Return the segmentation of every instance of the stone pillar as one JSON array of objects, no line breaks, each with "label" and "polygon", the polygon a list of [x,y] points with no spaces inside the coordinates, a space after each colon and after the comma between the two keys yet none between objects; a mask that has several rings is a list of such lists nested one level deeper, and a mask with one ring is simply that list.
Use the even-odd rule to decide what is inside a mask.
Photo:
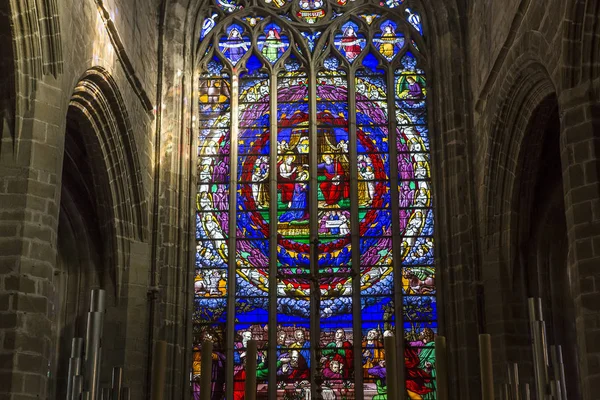
[{"label": "stone pillar", "polygon": [[561,108],[561,152],[569,249],[568,254],[568,273],[571,292],[575,305],[580,384],[584,400],[595,398],[600,389],[600,311],[600,225],[600,116],[598,103],[591,99],[591,88],[586,85],[564,91],[559,99]]},{"label": "stone pillar", "polygon": [[52,302],[55,290],[53,281],[56,259],[56,244],[60,195],[60,181],[62,169],[62,151],[64,132],[62,113],[60,107],[62,95],[59,89],[40,81],[30,109],[20,120],[21,128],[14,137],[7,134],[1,138],[0,151],[0,398],[7,399],[21,398],[25,394],[35,393],[40,398],[46,398],[49,363],[53,358],[53,328],[54,310]]}]

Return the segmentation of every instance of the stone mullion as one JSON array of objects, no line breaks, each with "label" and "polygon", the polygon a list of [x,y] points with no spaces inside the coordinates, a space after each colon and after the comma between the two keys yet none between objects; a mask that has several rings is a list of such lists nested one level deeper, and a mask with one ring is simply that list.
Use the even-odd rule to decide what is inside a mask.
[{"label": "stone mullion", "polygon": [[277,152],[278,121],[277,72],[271,73],[270,88],[271,93],[270,100],[270,147],[269,151],[270,155],[269,167],[270,171],[269,176],[269,218],[270,222],[269,229],[269,235],[270,239],[269,248],[269,302],[268,355],[269,381],[268,388],[268,398],[275,399],[277,395],[276,353],[277,339],[277,244],[278,222],[277,189]]},{"label": "stone mullion", "polygon": [[226,395],[228,399],[233,399],[234,369],[233,361],[234,357],[235,306],[236,286],[236,235],[237,221],[236,217],[237,189],[237,176],[239,117],[238,103],[239,103],[239,76],[235,72],[232,77],[231,92],[231,112],[230,145],[230,179],[229,202],[228,263],[227,312],[226,343],[226,354],[227,358],[226,371]]},{"label": "stone mullion", "polygon": [[361,303],[361,296],[360,241],[360,230],[358,200],[358,173],[357,160],[358,156],[357,141],[356,104],[355,75],[355,69],[348,74],[347,88],[348,119],[350,171],[350,212],[351,216],[350,223],[351,230],[352,268],[352,291],[353,295],[352,302],[353,328],[354,362],[355,400],[361,400],[364,398],[362,363],[362,326]]},{"label": "stone mullion", "polygon": [[402,237],[400,233],[399,218],[399,179],[397,142],[398,140],[396,114],[395,89],[395,77],[393,68],[389,68],[386,76],[388,92],[387,95],[388,115],[390,166],[390,187],[392,223],[392,244],[394,287],[394,307],[396,327],[396,342],[397,350],[396,359],[398,360],[397,373],[397,377],[399,381],[399,393],[406,393],[405,387],[406,383],[405,377],[404,358],[404,335],[402,306],[403,298],[401,281],[402,283],[401,244]]},{"label": "stone mullion", "polygon": [[317,174],[318,154],[317,121],[316,86],[316,72],[312,65],[308,72],[309,90],[309,144],[310,148],[309,169],[310,184],[309,187],[310,196],[309,201],[310,231],[310,274],[311,278],[310,291],[310,350],[311,364],[310,368],[311,398],[316,399],[317,397],[316,385],[314,384],[317,373],[317,353],[316,349],[319,338],[319,308],[320,294],[318,270],[318,184]]}]

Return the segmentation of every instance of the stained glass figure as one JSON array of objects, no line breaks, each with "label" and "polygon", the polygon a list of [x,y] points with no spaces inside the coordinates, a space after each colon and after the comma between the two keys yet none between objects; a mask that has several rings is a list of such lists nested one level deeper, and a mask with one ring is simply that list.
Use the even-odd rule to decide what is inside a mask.
[{"label": "stained glass figure", "polygon": [[208,33],[210,33],[216,24],[217,18],[218,20],[218,15],[217,13],[213,13],[210,17],[206,18],[203,22],[201,33],[200,40],[204,39]]},{"label": "stained glass figure", "polygon": [[381,16],[380,14],[370,13],[368,14],[360,14],[360,17],[369,25],[371,25],[373,21]]},{"label": "stained glass figure", "polygon": [[400,33],[396,33],[397,24],[389,20],[384,22],[380,25],[381,33],[376,33],[373,40],[376,47],[382,56],[391,61],[404,45],[405,40],[403,35]]},{"label": "stained glass figure", "polygon": [[264,57],[272,64],[278,60],[286,50],[289,45],[289,40],[286,35],[281,36],[281,28],[277,25],[272,23],[266,25],[264,31],[266,36],[260,36],[258,40],[258,47]]},{"label": "stained glass figure", "polygon": [[359,56],[366,44],[366,40],[362,34],[358,34],[358,26],[352,22],[347,22],[341,26],[341,32],[336,35],[335,40],[335,47],[351,62]]},{"label": "stained glass figure", "polygon": [[256,26],[260,21],[264,20],[264,18],[260,16],[246,16],[248,17],[244,17],[244,20],[252,27]]},{"label": "stained glass figure", "polygon": [[414,11],[407,7],[404,11],[408,14],[407,17],[408,22],[419,32],[419,34],[423,35],[423,30],[422,25],[421,18],[418,12]]},{"label": "stained glass figure", "polygon": [[227,36],[221,39],[219,46],[223,53],[231,63],[235,66],[246,53],[249,49],[251,44],[248,37],[243,36],[243,27],[232,23],[227,29]]},{"label": "stained glass figure", "polygon": [[[197,121],[193,124],[198,141],[196,212],[196,253],[192,377],[194,398],[198,399],[202,340],[214,342],[211,384],[214,395],[243,400],[246,378],[247,341],[257,340],[257,394],[262,398],[307,399],[317,393],[325,398],[386,399],[389,380],[385,360],[384,337],[399,335],[404,339],[405,391],[409,398],[435,400],[436,374],[434,339],[438,331],[437,316],[433,194],[427,107],[427,82],[414,39],[423,32],[420,19],[403,0],[388,0],[349,20],[349,0],[264,0],[285,15],[265,14],[254,4],[233,23],[220,21],[221,9],[205,20],[200,36],[206,40],[215,32],[225,32],[213,49],[209,44],[200,65]],[[407,13],[408,19],[392,20],[385,8],[399,8],[395,15]],[[319,29],[324,16],[332,22],[331,30]],[[234,344],[225,345],[225,338],[234,338]],[[221,1],[237,7],[241,2]],[[315,52],[319,39],[322,46]]]},{"label": "stained glass figure", "polygon": [[215,0],[218,7],[222,9],[224,11],[228,13],[231,13],[235,11],[243,8],[239,3],[237,0]]}]

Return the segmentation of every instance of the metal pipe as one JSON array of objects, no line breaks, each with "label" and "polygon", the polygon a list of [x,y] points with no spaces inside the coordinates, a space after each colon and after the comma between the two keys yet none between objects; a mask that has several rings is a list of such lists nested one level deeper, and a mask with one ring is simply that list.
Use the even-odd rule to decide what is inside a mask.
[{"label": "metal pipe", "polygon": [[121,400],[121,392],[123,380],[123,369],[120,367],[114,367],[112,371],[112,400]]},{"label": "metal pipe", "polygon": [[535,385],[538,400],[544,400],[546,395],[547,369],[544,360],[544,355],[542,333],[539,322],[540,318],[542,318],[541,311],[541,303],[540,299],[534,298],[528,298],[528,306],[532,339],[533,359],[534,363]]},{"label": "metal pipe", "polygon": [[[210,341],[206,340],[202,343],[201,358],[201,367],[200,390],[200,400],[210,400],[212,394],[211,391],[212,361],[213,343]],[[248,362],[248,357],[246,357],[246,362]]]},{"label": "metal pipe", "polygon": [[524,385],[524,400],[531,400],[530,387],[531,386],[527,383],[525,384]]},{"label": "metal pipe", "polygon": [[387,391],[387,400],[398,400],[398,389],[397,372],[396,351],[396,347],[395,336],[384,336],[384,342],[385,356],[387,376],[386,375]]},{"label": "metal pipe", "polygon": [[83,375],[77,375],[73,377],[73,380],[71,398],[74,400],[79,400],[82,392],[83,391],[84,377]]},{"label": "metal pipe", "polygon": [[164,400],[164,394],[166,375],[167,341],[156,341],[154,345],[151,381],[152,388],[151,399],[154,400]]},{"label": "metal pipe", "polygon": [[480,370],[481,376],[482,400],[495,400],[494,389],[492,355],[491,336],[488,334],[480,334],[479,337]]},{"label": "metal pipe", "polygon": [[255,340],[249,340],[247,344],[246,355],[246,365],[245,398],[244,400],[256,400],[257,368],[257,344]]},{"label": "metal pipe", "polygon": [[559,395],[557,392],[557,383],[555,380],[551,380],[549,383],[550,389],[550,395],[552,400],[557,400]]},{"label": "metal pipe", "polygon": [[89,394],[91,400],[97,400],[100,362],[101,343],[103,326],[104,313],[97,311],[88,313],[85,346],[85,387]]},{"label": "metal pipe", "polygon": [[[553,373],[553,377],[555,381],[556,381],[559,388],[560,388],[560,372],[558,362],[558,358],[556,348],[553,344],[550,348],[551,364]],[[562,395],[559,390],[557,394],[556,400],[562,400]]]},{"label": "metal pipe", "polygon": [[101,391],[102,396],[102,400],[111,400],[111,396],[112,388],[104,387],[106,388],[102,388],[102,393]]},{"label": "metal pipe", "polygon": [[560,384],[562,399],[564,400],[568,400],[566,385],[565,373],[564,366],[562,350],[562,346],[558,345],[557,347],[556,345],[557,361],[559,369],[559,376],[556,378],[560,380]]},{"label": "metal pipe", "polygon": [[99,289],[92,289],[91,291],[90,312],[106,312],[106,294],[105,290]]},{"label": "metal pipe", "polygon": [[501,396],[503,400],[511,400],[510,397],[510,389],[509,384],[503,384],[501,387],[502,391],[501,389],[502,393]]},{"label": "metal pipe", "polygon": [[547,375],[547,369],[545,365],[544,358],[542,331],[541,329],[544,322],[536,321],[533,326],[534,338],[534,354],[535,356],[534,361],[536,377],[536,387],[537,397],[539,400],[543,400],[547,398],[547,386],[548,382]]},{"label": "metal pipe", "polygon": [[83,354],[83,338],[73,338],[72,341],[71,356],[69,360],[69,363],[67,379],[67,400],[73,400],[72,394],[73,380],[74,376],[81,375],[81,358]]},{"label": "metal pipe", "polygon": [[447,349],[446,338],[443,336],[437,336],[435,340],[436,368],[437,392],[437,400],[448,400],[448,385],[447,372],[448,374]]},{"label": "metal pipe", "polygon": [[511,384],[511,394],[512,400],[520,400],[520,395],[519,374],[518,363],[513,363],[511,367],[509,364],[509,380]]}]

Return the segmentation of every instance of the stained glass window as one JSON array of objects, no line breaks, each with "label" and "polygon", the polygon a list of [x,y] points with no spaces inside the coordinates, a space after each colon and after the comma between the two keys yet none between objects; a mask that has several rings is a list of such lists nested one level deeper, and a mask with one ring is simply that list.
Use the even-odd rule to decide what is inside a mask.
[{"label": "stained glass window", "polygon": [[409,0],[368,1],[364,0],[217,0],[206,9],[199,40],[198,120],[193,127],[198,138],[194,336],[192,383],[195,398],[199,398],[202,340],[213,341],[211,399],[244,399],[247,341],[251,340],[258,344],[257,390],[259,397],[286,399],[386,399],[388,378],[383,337],[394,336],[404,356],[404,389],[411,398],[435,400],[435,336],[438,332],[433,235],[433,216],[428,121],[424,31],[418,4]]}]

